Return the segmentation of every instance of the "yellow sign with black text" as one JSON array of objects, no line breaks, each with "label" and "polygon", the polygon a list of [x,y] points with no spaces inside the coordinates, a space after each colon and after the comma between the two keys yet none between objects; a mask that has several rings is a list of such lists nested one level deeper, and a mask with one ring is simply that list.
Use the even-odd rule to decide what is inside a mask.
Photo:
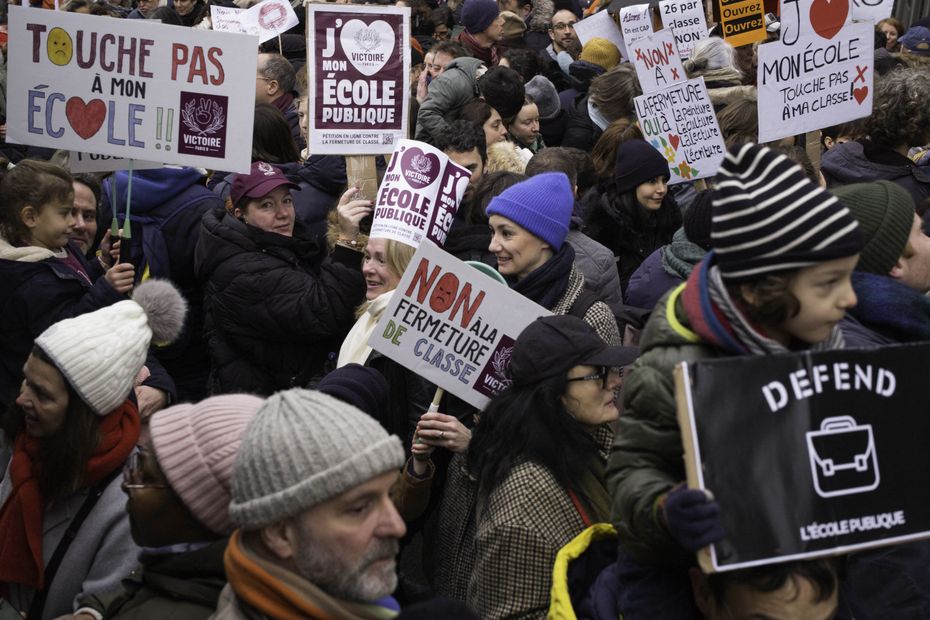
[{"label": "yellow sign with black text", "polygon": [[764,5],[762,0],[719,0],[720,17],[723,37],[735,47],[747,45],[766,38],[766,33],[764,15]]}]

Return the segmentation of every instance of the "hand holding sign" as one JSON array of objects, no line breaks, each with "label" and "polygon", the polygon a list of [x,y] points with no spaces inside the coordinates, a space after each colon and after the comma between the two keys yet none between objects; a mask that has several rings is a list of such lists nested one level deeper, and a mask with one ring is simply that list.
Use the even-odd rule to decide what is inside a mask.
[{"label": "hand holding sign", "polygon": [[671,535],[680,545],[691,552],[695,552],[724,538],[725,533],[720,516],[720,506],[706,491],[699,489],[689,489],[680,485],[667,494],[663,510],[664,519]]},{"label": "hand holding sign", "polygon": [[364,198],[358,198],[359,189],[356,185],[348,189],[341,197],[337,206],[337,220],[340,240],[347,240],[353,243],[359,234],[359,222],[373,211],[372,201]]}]

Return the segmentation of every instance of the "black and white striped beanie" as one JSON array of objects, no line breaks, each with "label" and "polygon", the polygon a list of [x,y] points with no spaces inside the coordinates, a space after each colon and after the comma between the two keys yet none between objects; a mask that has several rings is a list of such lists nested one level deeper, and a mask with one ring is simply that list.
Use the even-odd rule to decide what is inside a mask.
[{"label": "black and white striped beanie", "polygon": [[763,146],[744,144],[729,151],[718,173],[713,202],[712,227],[712,244],[718,258],[718,265],[722,276],[729,281],[751,280],[767,274],[799,268],[834,259],[852,256],[860,251],[863,244],[858,225],[847,208],[834,196],[811,182],[795,163]]}]

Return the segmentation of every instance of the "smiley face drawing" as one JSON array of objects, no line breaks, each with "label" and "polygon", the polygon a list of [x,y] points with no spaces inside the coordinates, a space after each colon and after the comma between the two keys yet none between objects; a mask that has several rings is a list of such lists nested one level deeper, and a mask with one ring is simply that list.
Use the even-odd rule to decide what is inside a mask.
[{"label": "smiley face drawing", "polygon": [[68,65],[72,57],[73,49],[72,40],[69,34],[63,29],[59,27],[55,27],[49,31],[47,39],[47,54],[50,61],[54,64],[60,66]]}]

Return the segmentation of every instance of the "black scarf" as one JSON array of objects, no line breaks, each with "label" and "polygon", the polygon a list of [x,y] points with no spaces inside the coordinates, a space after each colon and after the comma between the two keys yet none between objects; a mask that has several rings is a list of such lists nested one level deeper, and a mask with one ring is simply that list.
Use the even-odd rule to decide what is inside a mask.
[{"label": "black scarf", "polygon": [[574,249],[567,243],[563,243],[562,247],[547,262],[516,282],[510,281],[512,289],[545,308],[552,309],[561,299],[567,290],[569,277],[574,263],[575,255]]}]

